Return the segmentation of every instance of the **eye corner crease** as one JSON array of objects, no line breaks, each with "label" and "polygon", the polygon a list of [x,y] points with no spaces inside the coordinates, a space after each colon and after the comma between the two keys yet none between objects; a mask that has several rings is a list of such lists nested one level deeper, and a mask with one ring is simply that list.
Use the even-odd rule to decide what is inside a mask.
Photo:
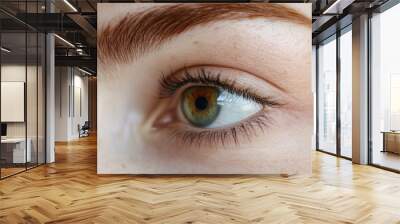
[{"label": "eye corner crease", "polygon": [[223,20],[233,20],[262,18],[273,19],[290,22],[310,27],[311,19],[281,4],[249,3],[203,3],[201,4],[181,4],[157,6],[137,13],[128,13],[117,22],[105,25],[98,33],[98,57],[100,62],[104,64],[109,63],[126,63],[139,57],[150,50],[160,46],[164,42],[197,26],[203,25]]}]

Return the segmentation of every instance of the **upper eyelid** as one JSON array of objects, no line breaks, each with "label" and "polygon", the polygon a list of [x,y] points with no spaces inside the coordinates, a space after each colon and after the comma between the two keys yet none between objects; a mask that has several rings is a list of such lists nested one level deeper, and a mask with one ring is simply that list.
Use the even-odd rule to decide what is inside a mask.
[{"label": "upper eyelid", "polygon": [[223,88],[233,94],[236,94],[241,96],[255,101],[263,105],[266,105],[272,107],[280,107],[285,105],[285,103],[280,102],[272,97],[271,96],[265,97],[260,96],[252,91],[248,88],[244,87],[236,87],[235,81],[227,79],[221,79],[219,74],[215,75],[211,75],[211,72],[207,72],[203,67],[199,71],[195,71],[197,74],[193,76],[189,73],[187,69],[183,69],[185,76],[182,78],[178,78],[173,75],[163,76],[160,81],[160,98],[168,97],[172,95],[180,88],[188,84],[195,84],[214,85],[219,86]]},{"label": "upper eyelid", "polygon": [[175,36],[187,31],[192,28],[199,25],[221,20],[236,20],[241,19],[264,18],[275,19],[292,22],[302,25],[310,26],[310,19],[294,10],[279,4],[264,4],[260,3],[252,4],[231,4],[227,3],[219,4],[182,4],[158,6],[153,9],[147,10],[134,14],[129,14],[122,19],[115,25],[109,24],[98,33],[98,39],[99,59],[103,63],[112,61],[122,63],[126,63],[140,56],[147,51],[156,47]]},{"label": "upper eyelid", "polygon": [[161,73],[163,76],[163,78],[171,76],[171,78],[173,74],[177,74],[191,69],[197,67],[217,67],[227,69],[232,69],[240,71],[244,73],[252,74],[252,75],[265,81],[269,83],[268,84],[272,86],[278,90],[284,93],[288,93],[287,89],[277,84],[271,80],[263,76],[256,75],[251,72],[233,67],[216,64],[197,64],[195,65],[189,65],[191,66],[185,65],[183,66],[179,69],[175,70],[171,70],[166,74],[162,72]]}]

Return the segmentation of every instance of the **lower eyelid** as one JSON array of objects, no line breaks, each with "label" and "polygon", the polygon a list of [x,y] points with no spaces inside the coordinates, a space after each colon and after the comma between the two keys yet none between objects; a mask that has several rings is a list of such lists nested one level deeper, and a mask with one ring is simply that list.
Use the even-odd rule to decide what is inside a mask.
[{"label": "lower eyelid", "polygon": [[258,136],[259,133],[264,133],[270,127],[274,125],[274,119],[270,114],[270,110],[266,109],[247,119],[229,127],[210,129],[212,128],[199,128],[191,127],[185,124],[179,123],[173,123],[164,129],[166,137],[171,143],[183,145],[186,147],[198,147],[202,146],[207,147],[213,147],[233,145],[237,145],[243,143],[243,141],[249,142],[254,137]]}]

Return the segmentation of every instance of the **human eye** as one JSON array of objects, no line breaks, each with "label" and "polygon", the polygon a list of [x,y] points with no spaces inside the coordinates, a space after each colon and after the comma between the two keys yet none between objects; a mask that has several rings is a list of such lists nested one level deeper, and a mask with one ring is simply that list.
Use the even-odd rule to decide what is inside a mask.
[{"label": "human eye", "polygon": [[[165,106],[154,121],[154,127],[163,130],[168,133],[169,140],[177,143],[181,143],[186,146],[199,145],[215,146],[237,144],[244,140],[251,140],[251,136],[255,136],[266,129],[273,123],[272,111],[278,109],[284,104],[274,91],[269,94],[262,95],[250,87],[251,80],[247,79],[241,79],[243,72],[232,69],[211,67],[197,66],[198,67],[186,68],[175,74],[162,75],[159,84],[159,95]],[[238,75],[229,75],[235,73]],[[252,76],[248,73],[248,77]]]}]

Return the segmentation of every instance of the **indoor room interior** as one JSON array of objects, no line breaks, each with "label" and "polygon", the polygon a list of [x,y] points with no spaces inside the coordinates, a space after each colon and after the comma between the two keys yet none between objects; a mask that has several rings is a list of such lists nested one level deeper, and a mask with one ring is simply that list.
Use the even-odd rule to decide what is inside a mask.
[{"label": "indoor room interior", "polygon": [[[274,0],[234,1],[211,0],[203,2],[223,3],[309,3],[312,9],[311,32],[312,65],[313,123],[312,148],[312,175],[265,175],[243,174],[233,175],[163,174],[157,175],[99,174],[98,144],[106,142],[99,138],[101,132],[98,105],[98,32],[98,3],[187,3],[200,1],[132,0],[127,1],[109,0],[0,0],[0,112],[1,133],[0,156],[0,223],[254,223],[400,223],[400,163],[400,65],[399,61],[400,43],[400,2],[396,0]],[[117,114],[118,108],[108,105]],[[123,140],[114,138],[115,144]],[[136,118],[130,116],[127,123]]]}]

